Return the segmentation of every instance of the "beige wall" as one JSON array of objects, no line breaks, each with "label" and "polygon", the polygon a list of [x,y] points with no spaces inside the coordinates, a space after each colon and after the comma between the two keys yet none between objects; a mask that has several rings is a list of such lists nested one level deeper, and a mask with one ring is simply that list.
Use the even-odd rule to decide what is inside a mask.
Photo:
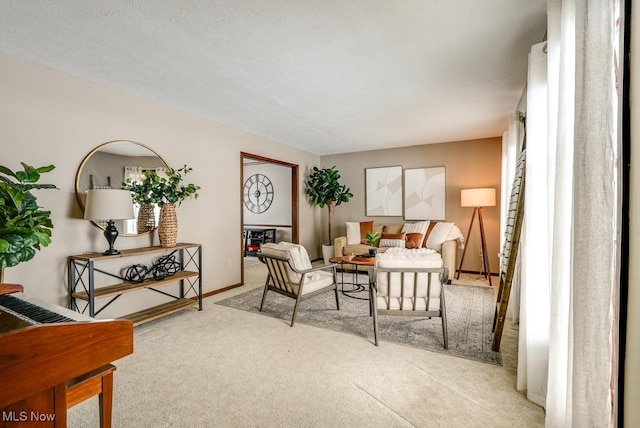
[{"label": "beige wall", "polygon": [[[186,163],[194,168],[188,179],[202,187],[199,199],[186,201],[178,210],[180,242],[202,242],[204,255],[203,284],[205,293],[240,282],[241,246],[240,151],[248,152],[300,165],[300,240],[309,250],[312,257],[320,256],[320,244],[324,235],[324,210],[317,210],[309,205],[304,194],[304,180],[313,166],[321,163],[320,157],[134,96],[0,53],[0,116],[0,135],[2,139],[2,164],[17,170],[21,161],[37,166],[53,164],[57,167],[43,181],[57,184],[59,191],[37,191],[39,204],[52,212],[54,227],[52,244],[38,253],[34,259],[5,271],[6,281],[24,284],[28,293],[54,303],[65,304],[67,297],[66,256],[91,251],[101,251],[107,247],[101,230],[82,219],[74,193],[74,181],[77,168],[86,154],[102,143],[115,140],[134,140],[150,146],[165,158],[170,165],[178,167]],[[356,196],[349,204],[338,207],[334,224],[337,232],[344,233],[344,221],[364,218],[364,167],[402,164],[405,168],[443,165],[447,167],[447,220],[456,222],[465,234],[472,211],[459,207],[459,189],[472,186],[499,186],[500,168],[500,138],[433,145],[323,157],[323,165],[337,165]],[[144,292],[125,296],[102,316],[107,317],[118,316],[156,302],[161,296]],[[492,266],[497,267],[498,208],[488,208],[485,217]],[[157,234],[140,237],[119,237],[115,246],[120,249],[157,245]],[[471,247],[465,269],[480,269],[477,243]],[[108,268],[117,270],[134,263],[146,263],[151,261],[128,259]],[[388,222],[389,217],[375,220]]]},{"label": "beige wall", "polygon": [[[336,166],[341,175],[343,183],[349,186],[354,196],[349,202],[336,207],[334,214],[333,231],[334,237],[346,234],[346,221],[374,220],[376,224],[403,224],[403,217],[365,217],[365,168],[399,165],[406,169],[422,167],[445,166],[446,184],[446,221],[454,222],[466,237],[473,209],[460,207],[460,189],[479,187],[491,187],[496,188],[498,198],[500,194],[502,140],[498,137],[478,140],[416,146],[411,147],[326,156],[322,156],[322,163],[324,167]],[[483,208],[483,214],[491,271],[498,272],[499,234],[499,201],[496,206]],[[463,269],[467,270],[480,271],[482,267],[480,255],[480,234],[477,218],[472,230]]]},{"label": "beige wall", "polygon": [[[186,178],[202,187],[199,199],[186,201],[178,208],[179,226],[179,241],[203,243],[203,287],[206,292],[238,283],[240,279],[241,247],[240,152],[244,151],[300,165],[301,177],[320,161],[319,157],[243,132],[133,96],[0,53],[0,132],[2,155],[0,163],[14,170],[20,167],[20,160],[35,166],[54,164],[57,168],[42,181],[57,184],[59,191],[37,191],[38,204],[52,211],[54,227],[52,244],[38,253],[33,260],[6,270],[5,281],[24,284],[28,293],[54,303],[64,304],[67,298],[66,257],[75,254],[106,249],[106,242],[100,230],[81,218],[74,192],[74,180],[77,168],[85,155],[95,147],[107,141],[126,139],[141,142],[151,147],[164,157],[171,166],[179,167],[186,163],[195,170]],[[300,241],[310,249],[316,248],[321,231],[315,229],[317,210],[303,202],[300,206]],[[116,316],[149,304],[162,297],[150,291],[126,295],[103,316]],[[119,237],[115,248],[123,249],[157,244],[157,237]],[[122,259],[114,268],[129,266],[134,261]],[[306,201],[301,182],[300,201]]]}]

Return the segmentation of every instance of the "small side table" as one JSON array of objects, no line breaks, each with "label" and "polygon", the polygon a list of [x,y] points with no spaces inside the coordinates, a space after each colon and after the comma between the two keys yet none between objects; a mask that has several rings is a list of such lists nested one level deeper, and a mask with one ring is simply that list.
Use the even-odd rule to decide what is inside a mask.
[{"label": "small side table", "polygon": [[[356,296],[350,294],[352,293],[358,293],[366,290],[367,283],[358,283],[357,278],[360,266],[364,266],[366,268],[375,266],[375,257],[366,257],[362,256],[348,256],[334,257],[328,260],[332,263],[338,263],[341,267],[341,276],[342,292],[345,296],[363,300],[368,300],[368,298],[363,298]],[[353,282],[349,283],[344,281],[344,265],[352,265],[356,267],[352,271],[353,277]],[[344,290],[344,284],[349,284],[353,286],[351,290]]]}]

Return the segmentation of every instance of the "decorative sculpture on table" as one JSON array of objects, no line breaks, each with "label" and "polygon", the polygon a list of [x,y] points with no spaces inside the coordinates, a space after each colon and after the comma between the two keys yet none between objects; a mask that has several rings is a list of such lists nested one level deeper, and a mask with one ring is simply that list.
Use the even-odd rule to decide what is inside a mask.
[{"label": "decorative sculpture on table", "polygon": [[135,283],[141,283],[145,280],[148,275],[149,271],[145,265],[140,264],[136,264],[127,268],[124,275],[124,280]]},{"label": "decorative sculpture on table", "polygon": [[175,256],[172,255],[168,256],[163,256],[158,259],[154,264],[152,268],[152,274],[155,280],[160,280],[173,275],[177,273],[180,269],[180,264],[175,260]]},{"label": "decorative sculpture on table", "polygon": [[127,267],[123,276],[124,280],[135,283],[140,283],[145,281],[150,276],[152,276],[154,280],[161,280],[174,275],[180,271],[181,267],[179,262],[175,260],[175,256],[171,253],[170,255],[162,256],[156,260],[149,269],[145,265],[137,264]]}]

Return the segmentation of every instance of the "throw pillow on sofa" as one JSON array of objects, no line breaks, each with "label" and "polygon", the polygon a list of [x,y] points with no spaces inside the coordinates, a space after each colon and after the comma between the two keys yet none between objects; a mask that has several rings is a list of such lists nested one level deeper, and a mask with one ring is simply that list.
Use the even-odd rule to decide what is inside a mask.
[{"label": "throw pillow on sofa", "polygon": [[426,247],[440,252],[442,245],[446,240],[450,239],[449,236],[453,230],[455,223],[437,222],[429,234],[426,241]]},{"label": "throw pillow on sofa", "polygon": [[383,232],[386,233],[402,233],[403,224],[398,224],[396,225],[385,225],[384,228]]},{"label": "throw pillow on sofa", "polygon": [[393,233],[395,234],[387,233],[383,233],[379,242],[379,247],[395,247],[404,248],[406,244],[406,237],[405,233]]},{"label": "throw pillow on sofa", "polygon": [[[426,236],[427,230],[431,221],[419,221],[421,222],[409,223],[405,223],[402,228],[402,232],[409,233],[418,233],[422,234],[423,238]],[[421,241],[419,247],[423,246],[423,241]]]},{"label": "throw pillow on sofa", "polygon": [[420,248],[424,238],[424,235],[420,233],[407,233],[406,236],[406,242],[405,247],[408,249],[415,249]]},{"label": "throw pillow on sofa", "polygon": [[369,221],[365,222],[346,222],[347,230],[347,245],[353,245],[363,243],[364,235],[369,232],[373,231],[373,221]]}]

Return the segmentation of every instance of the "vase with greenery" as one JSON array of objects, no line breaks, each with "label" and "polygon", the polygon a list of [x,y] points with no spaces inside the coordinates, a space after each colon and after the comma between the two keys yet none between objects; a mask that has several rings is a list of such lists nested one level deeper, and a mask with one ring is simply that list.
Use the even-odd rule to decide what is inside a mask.
[{"label": "vase with greenery", "polygon": [[[353,195],[350,191],[350,188],[345,185],[340,183],[340,175],[335,166],[321,169],[314,167],[306,182],[306,193],[311,203],[322,208],[327,206],[328,210],[327,230],[328,232],[328,246],[332,245],[332,227],[333,207],[348,202]],[[325,255],[325,263],[327,258]]]},{"label": "vase with greenery", "polygon": [[51,218],[51,212],[42,209],[37,204],[37,200],[30,190],[39,189],[57,189],[54,184],[38,184],[41,174],[52,171],[56,166],[52,165],[35,168],[22,162],[23,171],[14,171],[0,164],[0,283],[4,282],[4,269],[32,259],[36,251],[50,244],[53,225]]},{"label": "vase with greenery", "polygon": [[158,229],[160,245],[164,247],[174,247],[177,242],[177,233],[178,227],[176,209],[184,200],[192,196],[197,199],[200,186],[193,184],[183,184],[184,177],[193,169],[185,165],[179,169],[168,168],[166,176],[161,176],[154,170],[145,171],[144,178],[141,182],[135,182],[129,179],[122,183],[122,188],[131,191],[135,202],[149,204],[156,204],[161,208]]},{"label": "vase with greenery", "polygon": [[153,186],[157,184],[159,177],[155,170],[146,170],[141,181],[136,181],[129,179],[122,183],[122,188],[131,191],[133,201],[139,205],[137,216],[137,233],[139,234],[155,230],[156,224],[155,206],[156,206],[155,198],[152,193]]}]

